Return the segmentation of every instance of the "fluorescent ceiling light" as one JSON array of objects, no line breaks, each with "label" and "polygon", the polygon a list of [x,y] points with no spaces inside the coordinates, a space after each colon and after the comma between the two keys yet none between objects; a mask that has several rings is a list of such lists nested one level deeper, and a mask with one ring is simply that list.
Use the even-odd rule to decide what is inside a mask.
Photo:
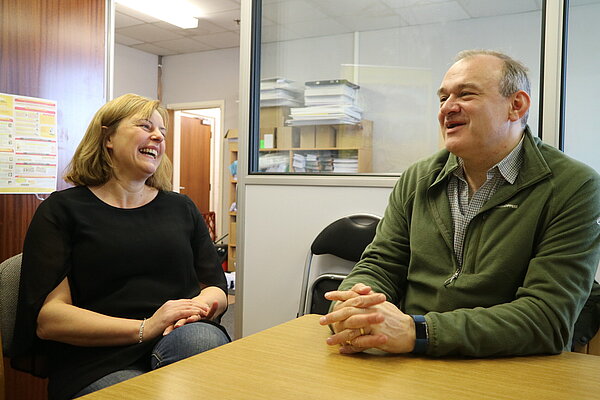
[{"label": "fluorescent ceiling light", "polygon": [[178,26],[184,29],[195,28],[199,25],[197,17],[201,16],[202,10],[185,0],[116,0],[116,2],[124,6],[174,25]]}]

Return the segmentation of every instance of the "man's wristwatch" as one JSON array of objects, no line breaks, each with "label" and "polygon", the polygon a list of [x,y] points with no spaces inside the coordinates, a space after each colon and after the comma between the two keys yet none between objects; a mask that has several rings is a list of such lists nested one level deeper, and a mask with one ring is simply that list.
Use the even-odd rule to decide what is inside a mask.
[{"label": "man's wristwatch", "polygon": [[427,350],[428,342],[429,344],[427,326],[425,318],[423,315],[409,315],[413,318],[415,325],[416,335],[416,339],[414,348],[411,354],[425,354]]}]

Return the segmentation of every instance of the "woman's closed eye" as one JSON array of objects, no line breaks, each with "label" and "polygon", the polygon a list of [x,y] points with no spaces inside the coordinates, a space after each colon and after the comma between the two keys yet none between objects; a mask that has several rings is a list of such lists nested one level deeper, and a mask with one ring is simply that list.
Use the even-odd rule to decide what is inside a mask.
[{"label": "woman's closed eye", "polygon": [[149,132],[151,132],[153,129],[153,125],[149,122],[140,122],[136,124],[136,126],[141,128]]}]

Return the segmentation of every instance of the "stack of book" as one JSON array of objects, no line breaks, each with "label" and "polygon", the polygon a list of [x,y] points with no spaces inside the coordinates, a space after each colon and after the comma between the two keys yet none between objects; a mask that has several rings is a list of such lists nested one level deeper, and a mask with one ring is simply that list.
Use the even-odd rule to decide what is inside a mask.
[{"label": "stack of book", "polygon": [[294,169],[294,172],[299,172],[316,173],[320,172],[320,167],[319,165],[318,154],[310,152],[305,154],[295,153],[292,160]]},{"label": "stack of book", "polygon": [[331,151],[320,151],[318,155],[318,160],[319,168],[320,172],[333,172],[333,165],[334,159]]},{"label": "stack of book", "polygon": [[273,78],[269,78],[261,79],[260,88],[260,107],[267,107],[280,106],[295,107],[302,106],[303,102],[302,93],[301,89],[295,86],[293,81],[280,77],[275,77]]},{"label": "stack of book", "polygon": [[359,86],[343,79],[341,80],[311,81],[305,83],[304,100],[305,107],[292,108],[290,114],[291,119],[287,121],[287,124],[292,126],[313,125],[338,124],[358,124],[362,118],[362,109],[357,106],[356,102]]}]

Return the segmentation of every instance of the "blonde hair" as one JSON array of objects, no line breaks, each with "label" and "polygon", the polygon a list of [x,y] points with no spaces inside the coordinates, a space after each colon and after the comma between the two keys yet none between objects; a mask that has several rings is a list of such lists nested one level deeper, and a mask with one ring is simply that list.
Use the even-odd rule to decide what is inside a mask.
[{"label": "blonde hair", "polygon": [[[142,118],[150,118],[154,111],[158,112],[162,118],[165,125],[169,124],[167,110],[160,106],[158,100],[153,100],[134,94],[125,94],[108,102],[97,111],[89,125],[82,140],[76,150],[71,161],[67,167],[64,176],[64,180],[78,186],[96,186],[104,184],[114,176],[114,168],[109,150],[106,146],[107,139],[114,133],[123,119],[135,116]],[[162,190],[172,190],[171,176],[172,172],[172,165],[167,156],[164,154],[155,173],[146,180],[146,185]]]}]

